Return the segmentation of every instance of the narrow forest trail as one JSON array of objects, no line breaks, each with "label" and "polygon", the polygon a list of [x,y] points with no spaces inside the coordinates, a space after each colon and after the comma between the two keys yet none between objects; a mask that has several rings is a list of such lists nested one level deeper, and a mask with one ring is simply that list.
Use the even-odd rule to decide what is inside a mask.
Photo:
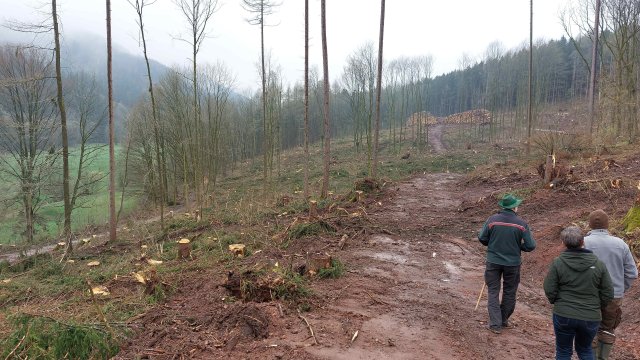
[{"label": "narrow forest trail", "polygon": [[429,144],[437,154],[441,154],[446,152],[446,148],[443,142],[443,132],[446,125],[442,123],[437,124],[432,126],[429,126],[428,131],[428,142]]}]

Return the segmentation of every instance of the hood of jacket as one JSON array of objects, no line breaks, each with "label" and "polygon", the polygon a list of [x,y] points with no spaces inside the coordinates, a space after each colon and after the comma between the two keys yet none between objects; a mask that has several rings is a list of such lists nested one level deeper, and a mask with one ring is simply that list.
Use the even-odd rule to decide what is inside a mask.
[{"label": "hood of jacket", "polygon": [[562,253],[559,258],[564,264],[570,268],[575,271],[581,272],[586,270],[591,267],[595,266],[598,259],[590,250],[584,249],[568,249]]}]

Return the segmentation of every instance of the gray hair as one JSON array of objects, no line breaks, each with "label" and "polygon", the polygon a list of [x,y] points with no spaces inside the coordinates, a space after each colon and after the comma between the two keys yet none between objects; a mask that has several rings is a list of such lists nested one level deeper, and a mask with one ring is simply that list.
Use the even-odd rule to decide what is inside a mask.
[{"label": "gray hair", "polygon": [[560,237],[565,246],[569,249],[573,249],[580,248],[582,244],[582,240],[585,238],[582,231],[579,227],[575,226],[570,226],[562,230]]}]

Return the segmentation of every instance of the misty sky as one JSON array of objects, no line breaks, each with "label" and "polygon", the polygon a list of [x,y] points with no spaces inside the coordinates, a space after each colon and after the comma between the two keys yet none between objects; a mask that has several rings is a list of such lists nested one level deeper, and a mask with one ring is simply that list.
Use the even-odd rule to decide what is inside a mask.
[{"label": "misty sky", "polygon": [[[508,49],[528,43],[529,19],[529,0],[388,0],[386,4],[385,38],[384,51],[386,60],[401,56],[432,55],[434,59],[434,75],[456,69],[463,53],[480,59],[488,45],[497,40]],[[241,0],[219,0],[220,7],[210,23],[210,37],[206,39],[199,55],[199,61],[213,63],[221,60],[235,73],[239,88],[257,88],[259,84],[257,66],[260,54],[259,26],[250,26],[245,19],[250,16],[241,7]],[[376,0],[327,0],[327,29],[331,80],[341,75],[347,56],[367,41],[373,41],[377,46],[379,23],[380,2]],[[302,79],[304,64],[304,0],[280,0],[282,4],[267,22],[276,25],[265,29],[266,49],[270,50],[273,58],[282,68],[285,82],[292,83]],[[144,10],[149,56],[167,65],[184,65],[189,62],[190,50],[188,45],[176,38],[188,35],[185,20],[172,0],[158,0]],[[101,35],[105,34],[105,2],[101,0],[58,0],[64,33],[69,38],[87,33]],[[115,43],[133,53],[140,54],[135,12],[126,0],[112,0],[112,34]],[[534,0],[534,39],[557,39],[563,35],[558,12],[571,0]],[[49,10],[50,4],[42,0],[0,0],[0,20],[36,21],[44,16],[34,9]],[[320,0],[310,0],[310,63],[321,68]]]}]

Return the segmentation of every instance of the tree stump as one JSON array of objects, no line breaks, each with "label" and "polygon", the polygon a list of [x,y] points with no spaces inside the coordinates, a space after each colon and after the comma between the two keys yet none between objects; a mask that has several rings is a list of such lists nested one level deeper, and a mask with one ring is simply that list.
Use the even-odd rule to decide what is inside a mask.
[{"label": "tree stump", "polygon": [[234,256],[240,257],[244,257],[245,255],[245,250],[246,246],[243,244],[230,244],[228,247],[229,251],[234,254]]},{"label": "tree stump", "polygon": [[316,218],[318,217],[317,202],[318,201],[312,200],[309,203],[309,214],[310,218]]},{"label": "tree stump", "polygon": [[553,155],[547,155],[545,167],[544,172],[544,181],[545,185],[547,185],[551,183],[553,173],[553,169],[555,164],[553,157]]},{"label": "tree stump", "polygon": [[178,242],[178,258],[181,259],[186,259],[191,257],[191,247],[190,240],[185,238],[184,238],[179,241]]},{"label": "tree stump", "polygon": [[326,254],[318,254],[313,256],[308,260],[306,268],[308,273],[311,275],[315,275],[322,269],[328,269],[331,267],[331,263],[332,257]]}]

